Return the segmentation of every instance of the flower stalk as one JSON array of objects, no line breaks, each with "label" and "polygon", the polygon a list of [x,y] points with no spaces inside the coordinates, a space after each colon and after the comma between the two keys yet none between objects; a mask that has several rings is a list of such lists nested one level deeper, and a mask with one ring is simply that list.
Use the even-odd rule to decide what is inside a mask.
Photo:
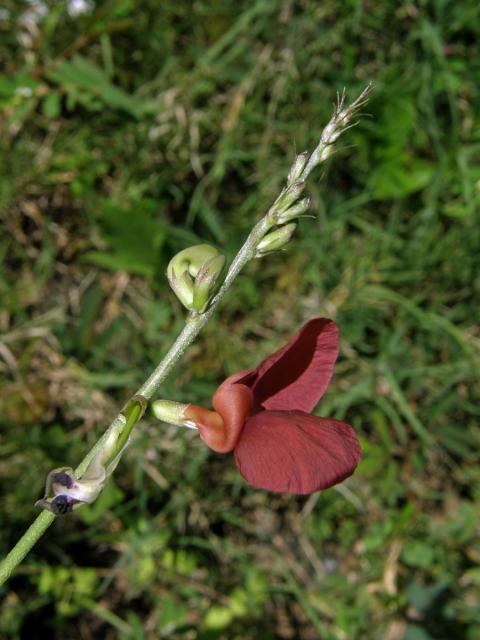
[{"label": "flower stalk", "polygon": [[[195,300],[193,288],[182,287],[180,299],[184,297],[190,312],[183,329],[163,359],[87,454],[74,471],[69,471],[71,480],[92,479],[88,472],[98,464],[104,468],[106,477],[118,463],[128,443],[134,428],[143,414],[148,403],[210,318],[240,272],[248,262],[257,256],[259,245],[269,232],[276,232],[286,222],[290,222],[306,211],[305,200],[298,200],[304,191],[306,180],[313,169],[331,155],[335,141],[351,124],[353,117],[365,103],[372,88],[370,83],[359,97],[350,105],[345,106],[345,93],[340,95],[332,116],[321,135],[319,143],[312,154],[305,152],[297,156],[288,175],[287,184],[268,212],[255,225],[232,262],[223,282],[214,296],[209,298],[222,266],[216,252],[208,258],[213,260],[202,273],[201,266],[192,270],[190,265],[181,272],[191,277],[194,286],[200,272],[200,291]],[[56,518],[56,514],[44,509],[0,564],[0,585],[6,582],[14,570]],[[290,228],[279,233],[290,236]],[[61,475],[60,480],[67,482],[66,478]],[[106,450],[108,455],[104,458]]]}]

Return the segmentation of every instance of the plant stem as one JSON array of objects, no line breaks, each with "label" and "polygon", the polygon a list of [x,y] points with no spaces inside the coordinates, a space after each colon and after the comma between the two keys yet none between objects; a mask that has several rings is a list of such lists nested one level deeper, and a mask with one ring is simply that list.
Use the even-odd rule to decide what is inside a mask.
[{"label": "plant stem", "polygon": [[0,565],[0,586],[7,581],[15,567],[19,565],[30,550],[57,517],[49,511],[44,510],[37,517],[32,524],[23,535],[14,547],[4,559]]},{"label": "plant stem", "polygon": [[252,230],[244,244],[232,262],[224,281],[219,290],[212,300],[206,312],[198,315],[190,316],[183,330],[166,356],[138,391],[137,394],[149,399],[154,395],[171,370],[211,317],[222,299],[239,273],[248,261],[254,257],[257,245],[273,224],[265,215]]},{"label": "plant stem", "polygon": [[[256,247],[265,234],[272,226],[272,221],[266,215],[252,230],[244,244],[233,261],[222,285],[205,313],[189,317],[183,329],[168,352],[150,376],[134,395],[142,396],[148,400],[152,397],[189,346],[195,339],[207,322],[239,273],[245,265],[255,254]],[[20,564],[26,555],[57,517],[49,511],[42,511],[9,553],[0,564],[0,586],[6,582],[15,568]],[[122,436],[128,436],[135,423],[135,419],[138,415],[138,410],[133,420],[128,420],[126,424],[120,413],[102,436],[95,444],[75,470],[75,477],[81,477],[96,454],[101,448],[112,429],[122,429],[119,439],[123,442]]]},{"label": "plant stem", "polygon": [[[189,316],[183,329],[161,362],[132,398],[139,395],[149,401],[213,314],[235,279],[247,262],[255,257],[258,245],[271,228],[278,224],[277,217],[279,211],[277,205],[285,191],[284,190],[267,214],[255,225],[231,264],[223,283],[204,313]],[[350,106],[344,107],[344,94],[340,95],[331,119],[323,131],[318,145],[311,155],[299,178],[304,182],[315,166],[327,159],[331,153],[333,145],[340,135],[350,124],[351,119],[365,102],[372,88],[369,84],[359,97]],[[49,511],[42,511],[0,564],[0,586],[6,582],[15,568],[19,565],[26,555],[56,518],[56,515]],[[118,431],[119,437],[116,450],[121,451],[142,412],[138,405],[127,418],[120,412],[111,424],[73,472],[78,479],[84,474],[93,458],[98,453],[113,430]]]}]

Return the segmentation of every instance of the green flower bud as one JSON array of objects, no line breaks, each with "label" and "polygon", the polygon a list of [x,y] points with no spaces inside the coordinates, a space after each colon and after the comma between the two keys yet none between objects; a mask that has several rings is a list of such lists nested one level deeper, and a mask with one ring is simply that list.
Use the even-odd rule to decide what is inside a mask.
[{"label": "green flower bud", "polygon": [[295,182],[284,188],[272,207],[276,222],[278,220],[278,216],[282,214],[296,202],[304,190],[305,182],[300,180]]},{"label": "green flower bud", "polygon": [[261,257],[267,254],[282,248],[290,241],[296,227],[296,223],[291,223],[284,226],[280,227],[274,231],[267,234],[260,242],[257,247],[256,257]]},{"label": "green flower bud", "polygon": [[293,183],[300,179],[309,157],[309,152],[303,152],[296,156],[295,160],[289,172],[287,180],[288,185]]},{"label": "green flower bud", "polygon": [[311,202],[311,197],[307,197],[300,200],[292,206],[285,211],[278,215],[277,220],[279,224],[283,224],[301,216],[310,208]]},{"label": "green flower bud", "polygon": [[167,276],[170,286],[182,304],[188,309],[192,309],[193,299],[193,282],[187,270],[181,273],[177,273],[176,269],[170,262],[167,273]]},{"label": "green flower bud", "polygon": [[225,257],[220,253],[206,262],[198,272],[195,281],[193,293],[193,309],[199,313],[203,313],[207,307],[210,299],[214,291],[217,280],[223,269],[225,262]]},{"label": "green flower bud", "polygon": [[170,262],[167,269],[167,276],[171,287],[184,306],[192,312],[203,313],[207,307],[215,288],[216,283],[225,263],[225,259],[214,246],[202,244],[190,247],[178,253]]},{"label": "green flower bud", "polygon": [[196,429],[196,426],[190,421],[185,419],[183,416],[186,409],[189,405],[187,404],[166,400],[158,400],[152,403],[152,411],[155,417],[160,420],[169,424],[173,424],[173,425]]}]

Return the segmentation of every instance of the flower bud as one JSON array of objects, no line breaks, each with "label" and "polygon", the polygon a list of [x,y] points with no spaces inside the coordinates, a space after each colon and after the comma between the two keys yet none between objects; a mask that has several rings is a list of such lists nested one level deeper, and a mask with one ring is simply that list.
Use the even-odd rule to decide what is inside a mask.
[{"label": "flower bud", "polygon": [[188,309],[192,309],[193,297],[193,282],[187,270],[181,273],[177,273],[176,269],[170,262],[168,269],[167,276],[170,286],[182,304]]},{"label": "flower bud", "polygon": [[[145,408],[146,400],[140,396],[134,396],[127,404],[126,414],[120,413],[100,442],[96,453],[92,458],[85,471],[79,479],[73,469],[69,467],[63,467],[52,470],[47,476],[44,497],[36,502],[35,506],[48,510],[57,515],[65,514],[75,510],[85,504],[91,504],[96,500],[119,461],[121,456],[129,441],[129,437],[122,439],[122,435],[131,419],[137,420]],[[137,409],[131,418],[128,414],[132,412],[136,405]]]},{"label": "flower bud", "polygon": [[66,467],[54,469],[47,476],[45,493],[44,497],[36,502],[35,506],[50,510],[53,513],[59,515],[68,513],[78,508],[84,504],[90,504],[94,502],[105,485],[107,474],[104,466],[100,464],[98,460],[94,459],[81,480],[76,478],[72,468]]},{"label": "flower bud", "polygon": [[273,209],[277,218],[296,202],[304,190],[305,185],[304,181],[299,180],[291,184],[284,189],[283,190],[273,205]]},{"label": "flower bud", "polygon": [[193,423],[184,417],[184,413],[189,405],[187,404],[161,399],[163,400],[158,400],[152,403],[152,412],[156,418],[164,422],[178,426],[183,426],[189,428],[196,428]]},{"label": "flower bud", "polygon": [[203,313],[207,307],[212,294],[214,291],[217,280],[223,269],[225,262],[225,257],[219,253],[205,263],[198,272],[195,281],[193,293],[193,309],[199,313]]},{"label": "flower bud", "polygon": [[305,167],[309,157],[309,152],[306,151],[297,155],[288,175],[287,182],[289,185],[299,180]]},{"label": "flower bud", "polygon": [[216,283],[225,263],[225,258],[212,245],[202,244],[190,247],[178,253],[170,262],[167,269],[167,276],[171,287],[184,306],[192,312],[203,313],[207,307],[215,288]]},{"label": "flower bud", "polygon": [[292,206],[285,211],[278,215],[277,220],[279,224],[283,224],[301,216],[310,208],[311,202],[311,197],[307,197],[300,200]]},{"label": "flower bud", "polygon": [[260,242],[257,247],[256,257],[261,257],[267,254],[280,249],[284,247],[290,240],[296,227],[296,223],[291,223],[284,226],[280,227],[274,231],[267,234]]}]

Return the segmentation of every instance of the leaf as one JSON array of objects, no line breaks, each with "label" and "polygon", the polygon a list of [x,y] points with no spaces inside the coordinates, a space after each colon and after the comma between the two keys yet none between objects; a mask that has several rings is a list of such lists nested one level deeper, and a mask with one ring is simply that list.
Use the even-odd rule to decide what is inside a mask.
[{"label": "leaf", "polygon": [[73,336],[75,347],[82,351],[86,351],[91,347],[94,336],[94,326],[100,314],[104,298],[103,293],[99,285],[95,283],[90,288],[82,299],[79,320]]},{"label": "leaf", "polygon": [[58,93],[54,92],[49,92],[45,97],[42,103],[42,110],[45,116],[50,119],[55,119],[59,116],[61,108],[60,97]]},{"label": "leaf", "polygon": [[428,568],[433,562],[435,556],[434,549],[429,544],[422,542],[414,542],[404,548],[402,552],[402,560],[408,565],[413,567]]},{"label": "leaf", "polygon": [[390,161],[382,164],[373,172],[370,178],[369,187],[372,191],[375,199],[401,198],[411,194],[422,189],[429,184],[433,171],[433,165],[426,161],[419,159],[408,160],[407,154],[403,154]]},{"label": "leaf", "polygon": [[[73,100],[69,104],[73,108],[77,99],[87,108],[92,105],[91,98],[93,97],[98,99],[110,108],[122,110],[137,118],[141,116],[146,106],[140,98],[129,94],[119,87],[111,83],[106,73],[81,55],[77,55],[70,61],[62,60],[52,69],[46,71],[47,78],[63,88]],[[90,93],[90,101],[81,94],[86,91]]]},{"label": "leaf", "polygon": [[417,611],[422,612],[426,611],[433,605],[435,600],[447,589],[448,583],[444,581],[439,581],[431,585],[425,585],[419,582],[413,582],[407,586],[405,593],[408,601]]},{"label": "leaf", "polygon": [[168,594],[162,599],[160,611],[160,618],[158,622],[158,628],[160,632],[163,630],[171,630],[184,622],[188,613],[188,608],[184,605],[180,603],[170,594]]},{"label": "leaf", "polygon": [[5,76],[0,75],[0,97],[10,98],[14,95],[17,87],[16,83]]},{"label": "leaf", "polygon": [[396,94],[391,96],[390,100],[386,102],[379,120],[376,134],[383,144],[377,150],[377,154],[384,156],[388,154],[392,154],[404,148],[415,122],[416,112],[415,105],[411,96],[400,96]]},{"label": "leaf", "polygon": [[464,577],[464,578],[472,583],[477,586],[480,586],[480,567],[473,567],[465,572]]},{"label": "leaf", "polygon": [[234,617],[234,613],[230,608],[222,606],[212,606],[208,611],[205,618],[204,623],[205,627],[210,630],[219,630],[224,629],[229,626],[232,621]]},{"label": "leaf", "polygon": [[374,152],[373,172],[370,174],[369,187],[375,199],[402,198],[423,188],[431,181],[433,169],[433,164],[415,156],[415,146],[419,145],[420,133],[415,129],[417,110],[413,96],[396,94],[391,95],[384,105],[375,129],[375,136],[378,140]]},{"label": "leaf", "polygon": [[151,211],[143,209],[136,211],[127,210],[110,203],[104,203],[100,224],[102,228],[102,236],[106,244],[110,247],[110,251],[93,251],[86,254],[83,258],[87,261],[112,270],[124,270],[128,272],[149,277],[153,276],[159,263],[160,253],[160,248],[165,239],[165,233],[155,219]]},{"label": "leaf", "polygon": [[434,640],[430,634],[421,627],[417,625],[408,625],[406,629],[405,635],[404,635],[402,640]]}]

